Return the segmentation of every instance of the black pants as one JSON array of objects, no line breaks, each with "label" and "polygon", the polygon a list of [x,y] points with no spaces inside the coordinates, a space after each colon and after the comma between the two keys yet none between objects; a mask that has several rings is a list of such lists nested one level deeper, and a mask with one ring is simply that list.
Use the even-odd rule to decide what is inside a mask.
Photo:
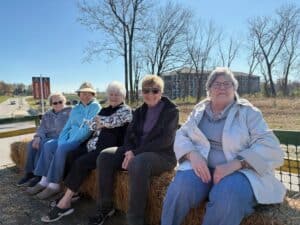
[{"label": "black pants", "polygon": [[[147,197],[150,184],[150,180],[151,176],[155,176],[172,169],[175,167],[174,161],[172,162],[158,153],[150,152],[145,152],[135,156],[130,163],[128,168],[129,182],[129,210],[127,216],[127,221],[129,225],[144,225],[145,210],[147,201]],[[103,150],[100,154],[97,161],[98,178],[100,193],[100,207],[105,208],[109,208],[113,207],[113,191],[114,175],[116,171],[121,169],[121,165],[124,158],[124,152],[122,148],[113,147]]]},{"label": "black pants", "polygon": [[67,187],[74,192],[78,192],[80,186],[91,171],[96,168],[96,161],[98,156],[103,149],[113,146],[117,145],[117,139],[113,134],[109,133],[101,132],[97,145],[97,149],[93,151],[88,152],[85,144],[80,145],[77,150],[70,152],[67,156],[65,167],[65,172],[66,176],[64,182]]}]

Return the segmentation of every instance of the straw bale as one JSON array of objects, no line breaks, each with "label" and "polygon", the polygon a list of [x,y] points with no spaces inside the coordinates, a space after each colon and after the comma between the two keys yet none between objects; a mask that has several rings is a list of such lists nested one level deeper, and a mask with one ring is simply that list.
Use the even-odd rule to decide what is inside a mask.
[{"label": "straw bale", "polygon": [[28,140],[23,140],[25,141],[20,141],[12,143],[11,145],[11,149],[10,156],[12,160],[16,165],[19,169],[23,170],[24,169],[27,157],[27,146],[29,142]]},{"label": "straw bale", "polygon": [[89,196],[95,200],[97,200],[98,192],[98,185],[96,173],[96,170],[93,170],[84,181],[80,188],[80,192],[84,194]]},{"label": "straw bale", "polygon": [[[159,225],[163,201],[167,188],[169,184],[175,175],[175,171],[164,172],[161,176],[156,176],[151,179],[150,188],[148,196],[148,202],[146,210],[146,220],[149,225]],[[279,221],[285,221],[281,217],[283,208],[287,208],[287,213],[292,207],[296,207],[299,212],[300,208],[300,204],[299,201],[292,201],[287,198],[284,204],[271,207],[269,206],[259,207],[254,214],[244,219],[241,225],[280,225],[287,224]],[[127,213],[128,207],[129,191],[128,175],[127,171],[121,171],[116,174],[114,186],[114,201],[116,208]],[[24,168],[26,160],[26,146],[29,141],[23,141],[21,142],[16,142],[11,144],[11,157],[18,168]],[[82,193],[86,194],[96,200],[98,195],[98,186],[96,170],[94,170],[85,180],[80,190]],[[197,208],[191,210],[184,221],[183,225],[197,225],[201,224],[205,209],[205,203],[203,203]]]}]

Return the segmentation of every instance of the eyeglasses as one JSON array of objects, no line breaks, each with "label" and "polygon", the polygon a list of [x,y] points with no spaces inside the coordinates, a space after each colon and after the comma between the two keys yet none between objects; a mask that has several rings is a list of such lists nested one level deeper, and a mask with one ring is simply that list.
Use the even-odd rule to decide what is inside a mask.
[{"label": "eyeglasses", "polygon": [[52,105],[62,104],[63,102],[64,101],[60,101],[56,102],[52,102]]},{"label": "eyeglasses", "polygon": [[228,81],[226,82],[221,83],[223,82],[216,82],[211,85],[212,88],[217,89],[221,89],[222,85],[224,88],[224,89],[228,89],[232,87],[233,85],[233,83]]},{"label": "eyeglasses", "polygon": [[159,88],[143,88],[142,90],[143,94],[149,94],[151,92],[153,94],[157,94],[161,91],[160,90]]}]

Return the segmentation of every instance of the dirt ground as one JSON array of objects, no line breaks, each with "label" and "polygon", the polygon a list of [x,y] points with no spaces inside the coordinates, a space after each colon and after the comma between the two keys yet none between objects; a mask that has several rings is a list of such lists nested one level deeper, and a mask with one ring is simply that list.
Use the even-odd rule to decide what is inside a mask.
[{"label": "dirt ground", "polygon": [[[25,191],[26,187],[17,187],[15,184],[17,180],[21,177],[16,168],[12,166],[1,166],[0,169],[0,225],[36,225],[45,224],[39,219],[49,211],[49,201],[39,200],[38,198],[27,195]],[[86,225],[88,222],[88,217],[95,214],[96,202],[84,196],[80,201],[76,202],[73,206],[75,210],[74,213],[56,222],[50,223],[54,225]],[[123,213],[119,212],[109,221],[104,225],[125,225],[125,218]]]},{"label": "dirt ground", "polygon": [[[45,224],[39,219],[49,211],[49,201],[44,201],[27,195],[24,187],[18,187],[14,184],[21,176],[17,169],[12,165],[8,166],[0,166],[0,225],[36,225]],[[300,196],[299,192],[289,192],[284,203],[276,206],[273,210],[264,213],[277,220],[275,221],[280,221],[282,225],[300,225]],[[80,201],[76,202],[73,206],[75,210],[73,214],[51,224],[56,225],[86,225],[89,216],[95,214],[96,202],[86,197],[82,197]],[[124,213],[118,211],[113,218],[105,223],[105,225],[126,225]]]}]

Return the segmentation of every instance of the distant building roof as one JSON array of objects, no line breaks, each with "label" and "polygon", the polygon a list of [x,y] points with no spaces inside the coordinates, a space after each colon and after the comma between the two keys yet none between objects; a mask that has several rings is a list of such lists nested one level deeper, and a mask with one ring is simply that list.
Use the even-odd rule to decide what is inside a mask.
[{"label": "distant building roof", "polygon": [[[181,74],[196,74],[196,70],[192,68],[186,67],[185,67],[175,70],[162,74],[162,76],[169,76]],[[248,74],[243,72],[241,72],[233,71],[234,75],[237,76],[248,76]],[[212,72],[210,71],[204,71],[205,74],[209,74]],[[256,75],[251,75],[254,77],[259,77]]]}]

